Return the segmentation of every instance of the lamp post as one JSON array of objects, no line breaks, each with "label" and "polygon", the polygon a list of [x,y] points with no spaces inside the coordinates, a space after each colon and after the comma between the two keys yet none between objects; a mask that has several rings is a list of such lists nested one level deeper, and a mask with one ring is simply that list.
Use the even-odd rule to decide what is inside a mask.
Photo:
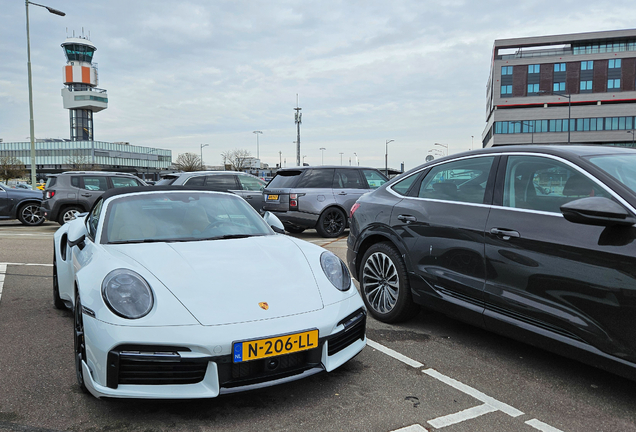
[{"label": "lamp post", "polygon": [[327,149],[323,147],[320,148],[321,152],[321,165],[324,165],[324,151]]},{"label": "lamp post", "polygon": [[546,95],[554,95],[558,96],[565,97],[568,99],[568,121],[567,125],[568,129],[568,139],[567,143],[569,144],[571,143],[570,139],[571,123],[571,94],[556,92],[548,93],[550,92],[544,91],[540,91],[539,94]]},{"label": "lamp post", "polygon": [[30,50],[29,12],[29,4],[46,8],[50,13],[61,16],[65,16],[65,13],[56,9],[50,7],[25,0],[26,14],[27,53],[28,85],[30,120],[30,148],[31,170],[31,184],[33,190],[37,190],[36,179],[36,153],[35,149],[34,126],[33,106],[32,83],[31,61]]},{"label": "lamp post", "polygon": [[359,162],[357,153],[354,152],[354,154],[356,158],[356,165],[359,166]]},{"label": "lamp post", "polygon": [[203,171],[204,167],[202,153],[202,148],[209,146],[209,144],[200,144],[201,156],[201,168]]},{"label": "lamp post", "polygon": [[519,123],[521,126],[522,129],[524,125],[529,127],[530,129],[531,127],[531,144],[533,144],[534,126],[533,121],[512,121],[512,123]]},{"label": "lamp post", "polygon": [[343,159],[343,154],[345,153],[341,152],[339,153],[341,157],[341,165],[343,165],[343,161],[342,157]]},{"label": "lamp post", "polygon": [[385,175],[388,179],[388,143],[395,141],[392,139],[390,140],[386,140],[385,147]]},{"label": "lamp post", "polygon": [[626,132],[632,134],[633,139],[632,140],[632,147],[634,147],[635,141],[635,133],[636,131],[634,130],[630,130],[632,131],[628,131]]},{"label": "lamp post", "polygon": [[434,143],[434,145],[440,146],[445,148],[446,150],[446,156],[448,156],[448,145],[439,143]]},{"label": "lamp post", "polygon": [[306,156],[305,154],[302,158],[303,165],[304,167],[305,162],[304,161],[306,157]]},{"label": "lamp post", "polygon": [[257,131],[253,131],[254,134],[256,134],[257,140],[257,159],[260,159],[259,154],[259,135],[264,133],[261,131],[255,130]]}]

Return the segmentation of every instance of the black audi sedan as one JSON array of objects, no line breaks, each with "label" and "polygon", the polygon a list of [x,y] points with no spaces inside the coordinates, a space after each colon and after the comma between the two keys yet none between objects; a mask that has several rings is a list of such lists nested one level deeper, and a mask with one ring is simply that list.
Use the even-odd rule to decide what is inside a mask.
[{"label": "black audi sedan", "polygon": [[632,379],[636,378],[636,150],[609,146],[564,145],[536,146],[504,146],[458,154],[432,161],[407,172],[358,200],[352,209],[347,257],[350,270],[360,283],[361,293],[371,315],[380,321],[392,323],[406,320],[417,314],[422,306],[509,337],[597,366]]}]

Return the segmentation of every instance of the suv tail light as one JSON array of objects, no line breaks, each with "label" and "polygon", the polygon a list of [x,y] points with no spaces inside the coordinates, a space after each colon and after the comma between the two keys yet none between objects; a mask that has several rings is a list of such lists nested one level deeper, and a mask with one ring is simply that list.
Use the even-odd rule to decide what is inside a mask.
[{"label": "suv tail light", "polygon": [[298,198],[299,194],[290,194],[289,207],[290,210],[298,210]]},{"label": "suv tail light", "polygon": [[355,212],[360,206],[360,204],[356,202],[351,208],[350,213],[350,217],[352,218]]},{"label": "suv tail light", "polygon": [[45,192],[45,199],[49,199],[55,196],[55,192],[54,190],[50,190]]}]

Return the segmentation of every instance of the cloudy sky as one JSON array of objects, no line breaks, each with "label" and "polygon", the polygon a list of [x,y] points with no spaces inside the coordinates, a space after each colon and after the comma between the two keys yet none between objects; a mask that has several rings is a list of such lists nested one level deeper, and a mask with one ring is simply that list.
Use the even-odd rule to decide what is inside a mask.
[{"label": "cloudy sky", "polygon": [[[288,167],[296,162],[294,110],[297,94],[302,108],[301,157],[309,164],[333,164],[355,164],[356,153],[361,165],[384,167],[385,143],[389,138],[389,166],[398,168],[403,161],[407,169],[420,164],[433,149],[444,151],[443,143],[453,153],[479,146],[485,122],[485,93],[494,39],[632,28],[636,26],[636,9],[631,1],[510,1],[408,0],[360,1],[126,0],[38,0],[67,14],[62,18],[34,5],[29,8],[34,100],[35,134],[37,138],[69,138],[69,118],[60,94],[65,57],[60,46],[68,36],[87,35],[97,48],[94,59],[99,69],[99,87],[108,90],[109,108],[94,115],[95,140],[172,149],[173,159],[183,152],[199,153],[204,142],[203,157],[206,164],[221,164],[221,151],[244,148],[256,156],[256,130],[260,130],[260,157],[264,163],[277,164],[281,153]],[[5,142],[28,141],[29,131],[25,11],[24,0],[0,0],[0,136]]]}]

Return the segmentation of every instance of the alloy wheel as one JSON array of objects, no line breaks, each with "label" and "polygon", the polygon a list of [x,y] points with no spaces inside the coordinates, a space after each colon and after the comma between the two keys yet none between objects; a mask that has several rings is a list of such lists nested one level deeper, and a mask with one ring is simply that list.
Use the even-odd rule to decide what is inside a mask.
[{"label": "alloy wheel", "polygon": [[376,311],[383,314],[390,312],[394,307],[398,299],[400,281],[398,272],[396,266],[389,256],[381,252],[376,252],[369,256],[364,265],[362,276],[363,293],[367,300],[369,305]]}]

